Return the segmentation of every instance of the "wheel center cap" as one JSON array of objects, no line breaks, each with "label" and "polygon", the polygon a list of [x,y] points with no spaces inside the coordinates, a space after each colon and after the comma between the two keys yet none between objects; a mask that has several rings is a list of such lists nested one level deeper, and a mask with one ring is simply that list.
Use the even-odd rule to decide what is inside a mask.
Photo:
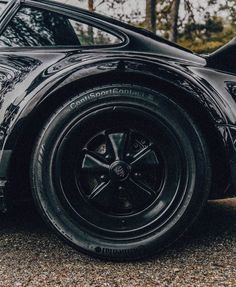
[{"label": "wheel center cap", "polygon": [[130,173],[130,167],[127,163],[120,161],[116,161],[111,165],[110,170],[111,178],[116,181],[122,181],[128,178],[128,177]]}]

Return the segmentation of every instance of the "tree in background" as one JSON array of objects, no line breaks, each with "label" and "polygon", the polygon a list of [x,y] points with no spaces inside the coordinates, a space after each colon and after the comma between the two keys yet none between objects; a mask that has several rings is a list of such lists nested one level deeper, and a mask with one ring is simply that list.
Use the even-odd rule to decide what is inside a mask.
[{"label": "tree in background", "polygon": [[88,0],[88,8],[90,12],[94,12],[94,0]]},{"label": "tree in background", "polygon": [[[222,18],[221,11],[219,7],[219,1],[215,0],[209,0],[205,3],[205,7],[199,4],[198,6],[193,7],[193,1],[189,0],[185,0],[185,11],[187,11],[187,17],[182,25],[179,29],[178,43],[183,46],[198,53],[208,53],[213,51],[220,47],[231,39],[233,36],[231,28],[225,24],[225,20]],[[198,16],[201,15],[201,17]]]},{"label": "tree in background", "polygon": [[[107,15],[140,27],[145,28],[164,37],[196,52],[201,53],[205,53],[210,52],[220,47],[234,37],[236,33],[236,0],[207,0],[203,1],[187,0],[141,0],[137,1],[123,0],[77,0],[82,3],[84,8],[86,3],[89,11],[98,11]],[[74,4],[76,0],[67,0],[70,3]],[[66,1],[66,0],[59,0],[60,1]]]},{"label": "tree in background", "polygon": [[[221,3],[220,4],[220,10],[226,12],[228,16],[227,18],[231,25],[235,27],[236,27],[236,0],[229,0],[225,1]],[[215,0],[216,2],[218,1],[216,0]]]},{"label": "tree in background", "polygon": [[171,25],[170,33],[170,37],[169,39],[174,42],[177,42],[178,32],[178,26],[179,14],[180,0],[173,0],[171,4],[170,15],[170,27]]},{"label": "tree in background", "polygon": [[[91,45],[92,44],[94,43],[94,33],[93,28],[92,26],[88,26],[88,33]],[[94,12],[95,11],[94,4],[94,0],[88,0],[88,9],[90,12]]]},{"label": "tree in background", "polygon": [[146,28],[156,34],[157,24],[157,14],[156,10],[157,0],[146,0],[146,18],[145,20]]},{"label": "tree in background", "polygon": [[157,28],[158,32],[162,34],[164,37],[174,42],[177,42],[180,23],[179,11],[180,9],[181,0],[158,0],[157,7],[157,12],[158,10],[157,17]]}]

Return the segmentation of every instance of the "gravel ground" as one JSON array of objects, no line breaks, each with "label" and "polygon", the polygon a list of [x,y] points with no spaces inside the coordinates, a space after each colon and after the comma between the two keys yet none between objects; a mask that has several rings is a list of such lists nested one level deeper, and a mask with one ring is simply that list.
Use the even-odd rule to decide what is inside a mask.
[{"label": "gravel ground", "polygon": [[38,216],[33,210],[18,210],[9,215],[0,215],[0,285],[5,287],[36,286],[56,286],[107,287],[131,287],[140,286],[144,287],[161,286],[171,287],[180,286],[198,287],[215,286],[236,286],[236,199],[210,202],[198,223],[193,226],[190,231],[173,246],[155,259],[132,263],[117,263],[103,262],[90,258],[75,251],[57,239],[53,233],[47,229]]}]

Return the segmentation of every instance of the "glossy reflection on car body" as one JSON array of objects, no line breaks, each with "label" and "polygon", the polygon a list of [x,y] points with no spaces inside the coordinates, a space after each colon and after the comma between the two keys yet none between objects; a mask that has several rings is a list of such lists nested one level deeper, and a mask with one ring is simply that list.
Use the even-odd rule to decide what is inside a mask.
[{"label": "glossy reflection on car body", "polygon": [[[140,236],[142,230],[146,235],[151,231],[146,227],[155,223],[157,228],[157,218],[165,213],[165,221],[169,221],[182,200],[176,185],[169,193],[162,194],[167,175],[171,175],[187,186],[191,168],[186,155],[189,151],[181,153],[181,147],[187,147],[170,128],[166,128],[166,138],[172,139],[173,163],[180,170],[179,174],[170,171],[169,159],[161,140],[154,137],[143,128],[132,127],[132,123],[121,126],[114,118],[117,128],[110,123],[113,114],[119,111],[120,106],[131,111],[137,108],[139,116],[135,122],[139,122],[144,112],[155,118],[158,114],[158,107],[154,112],[149,105],[151,101],[156,108],[159,102],[171,108],[172,102],[178,106],[173,112],[173,117],[181,118],[180,113],[193,130],[198,130],[207,146],[211,169],[212,178],[209,198],[224,198],[235,192],[236,174],[236,41],[232,41],[221,49],[210,55],[198,55],[147,31],[139,29],[109,18],[74,7],[45,0],[34,0],[16,1],[9,1],[0,16],[0,144],[1,210],[6,210],[5,192],[8,191],[9,197],[12,201],[20,201],[30,197],[28,186],[32,151],[39,152],[34,146],[40,134],[45,141],[41,131],[52,125],[50,119],[54,113],[63,113],[64,103],[74,118],[77,110],[83,118],[83,107],[93,102],[97,105],[84,112],[89,120],[89,116],[99,114],[100,109],[113,109],[105,125],[102,119],[93,121],[81,137],[80,149],[72,179],[66,172],[75,163],[72,156],[62,151],[62,157],[70,158],[60,170],[55,169],[51,174],[60,174],[61,182],[54,183],[61,188],[60,196],[72,207],[74,216],[101,230],[109,230],[105,237],[113,234],[113,227]],[[129,144],[125,154],[119,152],[120,144],[131,134],[136,134],[134,144],[144,141],[148,146],[143,145],[136,153]],[[111,190],[118,190],[116,203],[112,197],[107,202],[98,197],[105,187]],[[132,190],[131,184],[138,190],[137,197],[130,198],[122,191],[126,188]],[[54,142],[59,150],[66,147],[67,151],[74,148],[73,144],[67,149],[67,143]],[[52,163],[61,156],[57,151],[52,150]],[[144,169],[135,167],[135,157],[138,161],[140,156]],[[72,187],[77,186],[78,195],[68,189],[69,182],[73,182]],[[97,123],[97,130],[89,136],[85,134]],[[104,248],[104,253],[113,254],[117,251]],[[164,124],[163,113],[159,118],[159,125]],[[93,246],[94,250],[101,252],[101,247]],[[206,146],[200,140],[196,146]],[[112,98],[117,99],[113,105],[109,102]],[[92,214],[88,206],[93,208],[97,211]],[[123,115],[125,120],[129,119],[128,113]],[[143,213],[139,218],[135,217],[139,212]],[[98,217],[105,216],[103,223]],[[20,187],[23,192],[17,190],[14,186]],[[174,203],[170,209],[171,201],[171,195]],[[161,97],[168,98],[167,104]],[[74,119],[79,124],[81,119]],[[147,165],[150,173],[146,173]],[[159,206],[156,202],[161,198]],[[132,253],[136,246],[128,252]],[[154,134],[159,132],[151,129]],[[68,119],[68,124],[74,123]],[[26,178],[24,184],[21,178]],[[69,234],[67,240],[71,240]]]}]

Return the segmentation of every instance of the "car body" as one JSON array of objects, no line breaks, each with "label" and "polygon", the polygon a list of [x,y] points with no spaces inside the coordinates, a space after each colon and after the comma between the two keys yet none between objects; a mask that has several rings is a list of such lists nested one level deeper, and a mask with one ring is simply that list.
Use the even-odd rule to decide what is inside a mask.
[{"label": "car body", "polygon": [[[6,210],[6,198],[15,201],[24,200],[29,194],[26,187],[29,180],[27,168],[30,162],[33,144],[46,119],[66,100],[70,99],[70,91],[82,92],[87,88],[91,88],[101,83],[105,85],[115,81],[142,85],[161,92],[170,93],[172,98],[197,121],[204,135],[210,151],[213,179],[210,195],[211,199],[224,198],[233,194],[236,181],[236,58],[235,50],[236,40],[210,55],[198,55],[147,31],[132,27],[109,18],[77,8],[44,0],[17,0],[9,2],[0,17],[0,145],[1,153],[0,164],[1,194],[0,198],[2,211]],[[60,45],[48,44],[37,46],[35,38],[31,41],[15,39],[19,30],[10,41],[3,36],[7,28],[18,11],[24,8],[37,9],[56,13],[102,30],[117,39],[113,43],[83,45],[72,41],[72,36],[63,46],[63,40],[57,35]],[[25,38],[31,34],[26,31]],[[37,30],[38,36],[41,30]]]}]

